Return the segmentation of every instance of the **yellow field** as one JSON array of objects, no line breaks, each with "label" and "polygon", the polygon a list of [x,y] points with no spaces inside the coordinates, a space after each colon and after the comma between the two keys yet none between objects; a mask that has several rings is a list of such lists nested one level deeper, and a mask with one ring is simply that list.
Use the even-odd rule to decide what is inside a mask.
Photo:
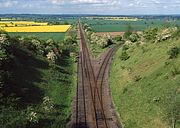
[{"label": "yellow field", "polygon": [[4,31],[5,30],[7,32],[65,32],[72,26],[70,25],[54,25],[50,26],[30,26],[16,27],[2,27]]},{"label": "yellow field", "polygon": [[41,23],[39,22],[35,22],[31,21],[33,22],[29,21],[15,21],[9,22],[11,21],[5,22],[6,21],[1,21],[0,24],[0,26],[5,27],[5,26],[9,27],[20,26],[41,26],[48,25],[48,23],[46,22]]}]

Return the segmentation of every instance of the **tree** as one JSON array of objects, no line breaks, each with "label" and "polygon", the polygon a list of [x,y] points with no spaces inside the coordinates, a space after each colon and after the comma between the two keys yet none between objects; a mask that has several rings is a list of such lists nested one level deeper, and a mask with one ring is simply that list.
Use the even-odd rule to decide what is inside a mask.
[{"label": "tree", "polygon": [[64,25],[68,25],[70,24],[66,21],[65,20]]},{"label": "tree", "polygon": [[124,34],[124,38],[126,39],[130,38],[129,37],[132,33],[133,29],[131,25],[132,24],[127,24],[127,29]]},{"label": "tree", "polygon": [[180,48],[178,48],[177,46],[172,48],[168,51],[168,55],[171,55],[169,57],[170,59],[177,58],[178,54],[179,54]]},{"label": "tree", "polygon": [[144,31],[144,38],[149,41],[152,40],[153,42],[156,38],[158,30],[158,28],[150,28]]},{"label": "tree", "polygon": [[138,40],[139,36],[136,34],[134,33],[129,36],[129,40],[132,42],[136,42]]}]

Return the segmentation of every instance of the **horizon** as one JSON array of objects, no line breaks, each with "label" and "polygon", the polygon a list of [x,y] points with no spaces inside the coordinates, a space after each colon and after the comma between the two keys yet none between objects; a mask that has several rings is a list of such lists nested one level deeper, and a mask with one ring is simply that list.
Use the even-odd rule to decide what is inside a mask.
[{"label": "horizon", "polygon": [[180,14],[176,13],[172,14],[89,14],[91,13],[87,14],[82,14],[78,13],[80,14],[66,13],[61,13],[57,14],[59,13],[55,14],[51,13],[47,14],[49,13],[43,13],[45,14],[41,13],[0,13],[0,15],[78,15],[93,16],[180,16]]}]

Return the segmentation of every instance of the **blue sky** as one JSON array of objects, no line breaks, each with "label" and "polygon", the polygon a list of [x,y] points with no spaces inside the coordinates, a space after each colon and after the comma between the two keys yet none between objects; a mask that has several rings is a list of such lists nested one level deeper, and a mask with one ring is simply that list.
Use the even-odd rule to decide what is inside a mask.
[{"label": "blue sky", "polygon": [[41,14],[117,14],[121,15],[134,14],[180,14],[180,0],[0,0],[0,14],[18,13]]}]

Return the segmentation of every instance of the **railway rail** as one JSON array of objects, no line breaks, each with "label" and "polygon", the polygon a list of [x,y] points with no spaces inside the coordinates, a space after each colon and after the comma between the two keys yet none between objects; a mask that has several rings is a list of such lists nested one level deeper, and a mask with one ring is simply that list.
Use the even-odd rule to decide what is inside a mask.
[{"label": "railway rail", "polygon": [[104,81],[106,80],[105,77],[107,72],[107,68],[111,59],[113,54],[119,46],[111,48],[107,53],[102,62],[100,65],[100,67],[98,71],[98,75],[96,77],[95,75],[94,70],[94,65],[92,65],[92,61],[90,55],[89,50],[87,46],[84,31],[79,21],[78,25],[79,29],[80,42],[81,50],[79,54],[78,69],[78,77],[77,94],[76,99],[74,103],[73,114],[71,122],[68,126],[68,127],[75,128],[114,128],[115,125],[111,125],[114,123],[113,119],[110,120],[111,114],[113,112],[106,112],[110,110],[104,110],[108,107],[104,107],[112,100],[108,98],[110,101],[106,102],[106,97],[108,97],[108,95],[106,96],[103,90]]}]

